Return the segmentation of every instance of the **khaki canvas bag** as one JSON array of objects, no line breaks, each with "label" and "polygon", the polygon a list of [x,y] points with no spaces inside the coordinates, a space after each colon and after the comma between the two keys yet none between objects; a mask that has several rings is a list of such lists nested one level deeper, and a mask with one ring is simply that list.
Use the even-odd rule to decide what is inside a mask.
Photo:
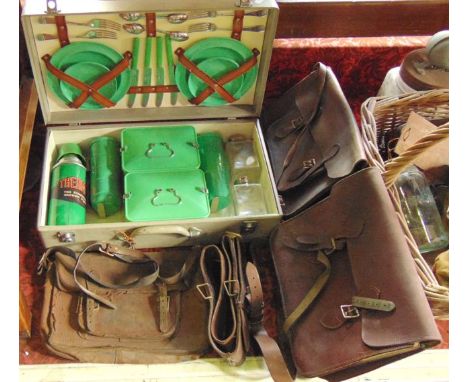
[{"label": "khaki canvas bag", "polygon": [[198,358],[210,348],[206,328],[209,310],[194,286],[201,281],[198,263],[200,248],[175,248],[147,254],[137,250],[113,246],[103,243],[94,243],[79,254],[66,247],[53,247],[47,250],[41,259],[40,269],[47,269],[41,325],[41,333],[49,350],[62,357],[83,362],[114,363],[157,363],[174,362]]}]

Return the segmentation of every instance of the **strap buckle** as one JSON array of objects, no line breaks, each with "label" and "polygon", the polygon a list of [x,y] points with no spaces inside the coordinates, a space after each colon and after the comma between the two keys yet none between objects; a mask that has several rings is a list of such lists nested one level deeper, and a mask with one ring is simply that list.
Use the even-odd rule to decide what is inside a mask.
[{"label": "strap buckle", "polygon": [[[234,279],[230,279],[232,280],[228,280],[224,281],[224,287],[229,297],[234,297],[239,294],[240,287],[239,285],[239,281]],[[234,291],[232,292],[233,287],[231,287],[229,286],[234,285]]]},{"label": "strap buckle", "polygon": [[[211,288],[209,284],[210,283],[205,283],[201,284],[197,284],[196,287],[203,298],[203,299],[207,300],[209,299],[213,299],[212,289]],[[207,293],[205,293],[203,288],[207,288],[205,289],[209,292]]]},{"label": "strap buckle", "polygon": [[99,252],[104,254],[110,257],[115,257],[115,253],[111,251],[112,246],[109,244],[103,244],[99,246]]},{"label": "strap buckle", "polygon": [[360,317],[359,309],[356,307],[352,305],[340,305],[340,307],[342,314],[345,319],[351,319]]}]

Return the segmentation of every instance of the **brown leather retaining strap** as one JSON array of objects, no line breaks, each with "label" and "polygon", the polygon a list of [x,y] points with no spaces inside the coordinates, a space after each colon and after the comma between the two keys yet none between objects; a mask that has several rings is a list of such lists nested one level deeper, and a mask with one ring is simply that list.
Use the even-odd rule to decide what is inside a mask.
[{"label": "brown leather retaining strap", "polygon": [[236,10],[234,14],[233,25],[231,37],[234,39],[239,40],[241,39],[241,37],[243,26],[243,21],[245,12],[242,10]]},{"label": "brown leather retaining strap", "polygon": [[233,103],[236,99],[227,91],[224,88],[220,83],[209,76],[201,70],[184,55],[184,48],[178,48],[175,52],[179,59],[179,63],[180,63],[192,73],[194,74],[207,84],[207,85],[219,94],[229,103]]},{"label": "brown leather retaining strap", "polygon": [[153,93],[168,93],[179,92],[178,86],[174,85],[158,85],[156,86],[133,86],[129,88],[128,94],[132,94]]},{"label": "brown leather retaining strap", "polygon": [[[240,76],[245,73],[257,64],[257,58],[260,53],[255,47],[252,51],[253,53],[253,57],[236,69],[227,74],[218,80],[219,85],[224,85],[232,81],[236,78]],[[190,101],[192,104],[198,105],[201,103],[212,94],[215,92],[211,87],[207,87],[206,89],[202,91],[199,95]]]},{"label": "brown leather retaining strap", "polygon": [[[208,245],[203,248],[200,259],[200,267],[205,283],[197,286],[201,294],[209,303],[210,310],[209,314],[208,331],[209,339],[215,351],[232,365],[238,365],[242,364],[249,349],[249,340],[250,334],[255,339],[261,350],[266,363],[274,382],[292,382],[293,380],[277,344],[267,333],[263,326],[263,295],[259,275],[256,266],[249,262],[245,265],[242,256],[241,236],[237,234],[228,232],[223,236],[221,248],[215,245]],[[214,267],[219,267],[216,278],[211,273]],[[225,328],[227,322],[232,326]],[[230,316],[228,320],[226,315]]]},{"label": "brown leather retaining strap", "polygon": [[129,65],[132,54],[128,51],[124,53],[124,59],[116,65],[112,70],[106,73],[92,84],[88,85],[68,75],[50,63],[51,55],[46,55],[42,57],[47,69],[55,76],[62,81],[66,82],[82,91],[82,93],[71,103],[68,106],[72,108],[79,108],[86,100],[90,96],[97,102],[104,107],[111,107],[116,104],[98,92],[99,89],[123,72]]},{"label": "brown leather retaining strap", "polygon": [[55,22],[57,29],[57,33],[59,41],[61,47],[63,47],[69,44],[70,43],[68,33],[65,17],[66,16],[60,15],[56,15],[55,18]]},{"label": "brown leather retaining strap", "polygon": [[146,18],[146,21],[147,37],[155,37],[156,35],[156,18],[155,13],[147,13],[145,14]]}]

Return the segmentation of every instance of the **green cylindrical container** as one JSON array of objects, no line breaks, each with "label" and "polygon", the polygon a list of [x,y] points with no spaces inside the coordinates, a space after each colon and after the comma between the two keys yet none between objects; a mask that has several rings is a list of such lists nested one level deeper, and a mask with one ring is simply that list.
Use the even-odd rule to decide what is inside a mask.
[{"label": "green cylindrical container", "polygon": [[122,202],[120,156],[119,147],[117,140],[111,137],[100,137],[93,140],[90,145],[90,204],[100,218],[104,218],[114,214],[120,210]]},{"label": "green cylindrical container", "polygon": [[229,206],[232,202],[230,187],[230,169],[228,160],[225,152],[222,138],[220,134],[212,132],[198,135],[198,141],[200,153],[201,168],[205,173],[206,180],[209,196],[211,212],[216,212]]},{"label": "green cylindrical container", "polygon": [[50,195],[48,213],[48,225],[67,225],[84,224],[86,220],[86,174],[85,159],[78,144],[65,144],[60,147],[56,163],[53,167],[51,172]]}]

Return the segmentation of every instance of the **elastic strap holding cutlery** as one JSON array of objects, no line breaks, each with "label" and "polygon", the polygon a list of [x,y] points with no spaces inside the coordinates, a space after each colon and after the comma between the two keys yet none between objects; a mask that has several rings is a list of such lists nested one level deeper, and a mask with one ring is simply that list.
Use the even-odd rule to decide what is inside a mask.
[{"label": "elastic strap holding cutlery", "polygon": [[146,18],[146,23],[147,37],[155,37],[156,35],[156,17],[155,13],[147,13],[145,14]]},{"label": "elastic strap holding cutlery", "polygon": [[71,108],[78,108],[90,97],[91,97],[102,106],[108,108],[116,105],[111,100],[99,93],[99,89],[104,86],[123,72],[129,66],[132,55],[129,51],[124,53],[124,58],[110,71],[106,73],[90,85],[88,85],[68,75],[50,63],[51,56],[47,54],[42,57],[48,71],[60,80],[68,83],[74,87],[82,91],[82,93],[72,102],[68,106]]},{"label": "elastic strap holding cutlery", "polygon": [[60,46],[63,47],[69,44],[70,44],[68,33],[68,31],[66,23],[65,16],[61,15],[56,15],[55,18],[55,22],[57,29],[57,33],[59,40]]},{"label": "elastic strap holding cutlery", "polygon": [[245,14],[244,10],[236,10],[234,13],[233,24],[231,38],[238,40],[242,39],[241,38],[242,31],[243,27],[243,23],[244,15]]},{"label": "elastic strap holding cutlery", "polygon": [[257,62],[257,57],[260,53],[255,47],[252,51],[254,56],[235,70],[227,74],[217,81],[212,78],[200,69],[184,55],[185,52],[183,48],[178,48],[175,52],[179,59],[179,61],[189,72],[194,74],[207,84],[208,88],[206,89],[197,96],[189,101],[193,104],[198,105],[215,92],[216,92],[229,103],[236,101],[236,100],[223,86],[246,72],[254,66]]}]

